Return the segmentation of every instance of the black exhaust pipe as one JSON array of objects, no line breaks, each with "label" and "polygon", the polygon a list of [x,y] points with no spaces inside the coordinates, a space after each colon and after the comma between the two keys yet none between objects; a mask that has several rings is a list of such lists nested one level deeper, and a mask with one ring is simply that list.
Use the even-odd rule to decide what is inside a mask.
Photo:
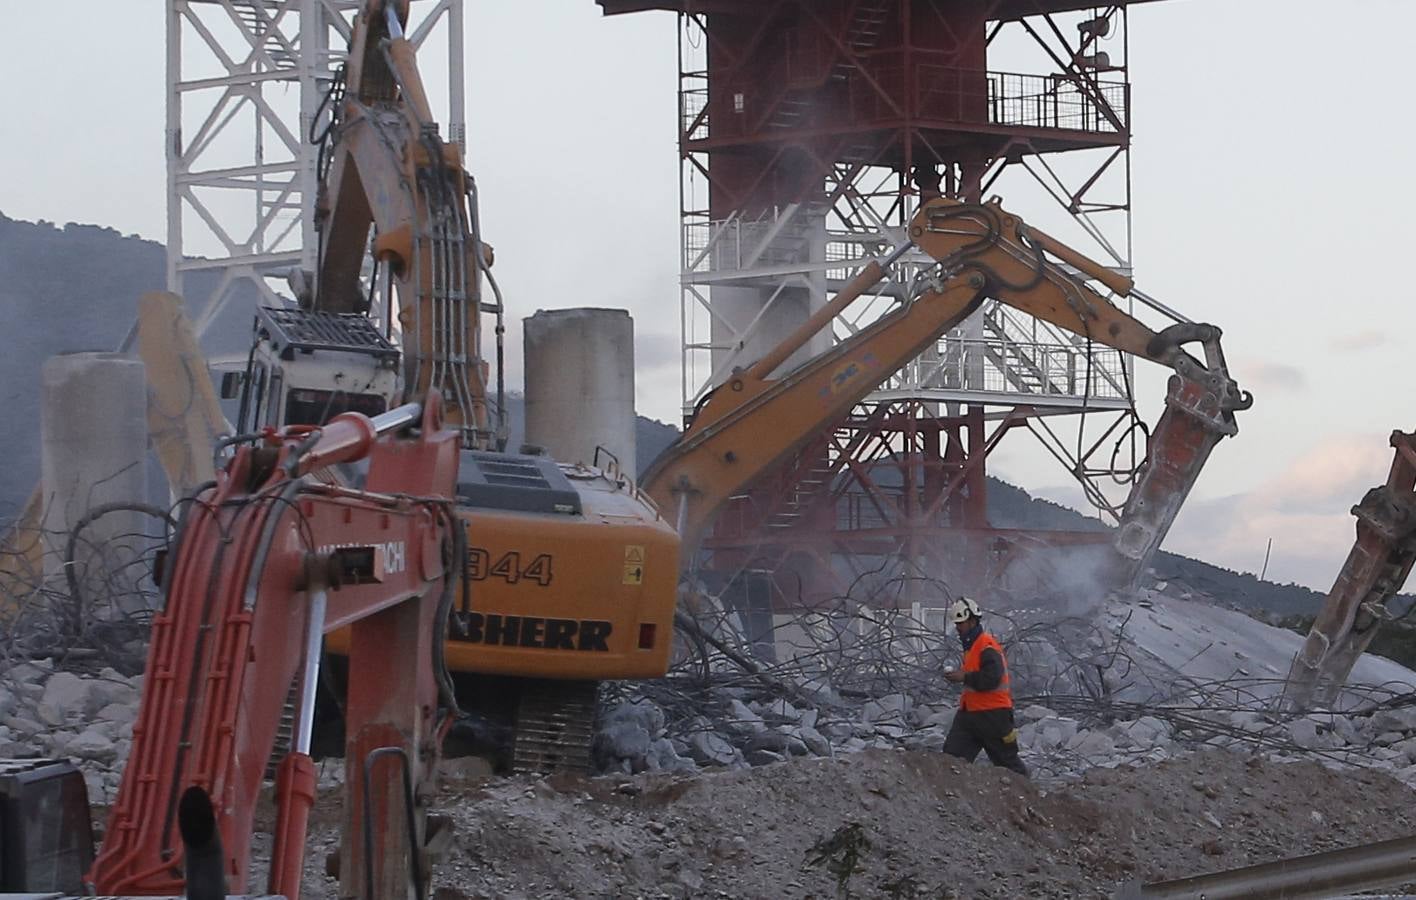
[{"label": "black exhaust pipe", "polygon": [[178,825],[184,848],[186,888],[185,895],[189,900],[224,900],[227,896],[227,883],[224,870],[225,860],[221,839],[210,797],[204,789],[193,785],[184,791],[179,801],[178,814]]}]

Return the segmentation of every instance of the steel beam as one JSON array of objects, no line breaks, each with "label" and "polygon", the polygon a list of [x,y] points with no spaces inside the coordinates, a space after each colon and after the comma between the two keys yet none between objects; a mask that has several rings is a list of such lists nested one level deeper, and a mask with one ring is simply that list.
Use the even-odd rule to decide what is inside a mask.
[{"label": "steel beam", "polygon": [[1115,900],[1269,900],[1296,900],[1330,898],[1341,893],[1397,885],[1416,878],[1416,835],[1203,875],[1146,884],[1130,883],[1115,894]]}]

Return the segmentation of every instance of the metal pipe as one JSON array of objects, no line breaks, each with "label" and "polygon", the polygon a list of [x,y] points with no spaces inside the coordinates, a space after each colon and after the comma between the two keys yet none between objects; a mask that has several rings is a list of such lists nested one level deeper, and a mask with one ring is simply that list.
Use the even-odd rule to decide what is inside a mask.
[{"label": "metal pipe", "polygon": [[1365,845],[1303,856],[1221,872],[1149,884],[1132,883],[1121,887],[1114,900],[1165,900],[1172,897],[1194,900],[1249,900],[1325,898],[1352,891],[1398,885],[1416,877],[1416,835]]},{"label": "metal pipe", "polygon": [[872,261],[832,300],[814,313],[787,337],[748,370],[748,375],[763,380],[847,307],[885,277],[889,268],[914,246],[912,242],[906,242],[882,259]]},{"label": "metal pipe", "polygon": [[1182,324],[1189,324],[1193,321],[1182,314],[1159,301],[1142,291],[1133,288],[1128,296],[1138,300],[1150,308],[1165,315]]},{"label": "metal pipe", "polygon": [[[309,755],[312,740],[315,700],[319,677],[322,641],[327,604],[327,586],[322,572],[312,572],[312,579],[308,591],[310,600],[300,698],[299,717],[293,748],[296,752]],[[322,564],[325,560],[322,556],[317,562]]]},{"label": "metal pipe", "polygon": [[423,410],[422,404],[417,402],[401,405],[371,418],[375,433],[380,435],[416,424],[421,419]]},{"label": "metal pipe", "polygon": [[389,34],[392,39],[402,39],[405,35],[401,24],[398,18],[394,3],[389,0],[385,3],[384,10]]},{"label": "metal pipe", "polygon": [[1042,247],[1044,250],[1098,281],[1120,296],[1127,296],[1133,291],[1133,280],[1101,265],[1057,239],[1029,225],[1026,230],[1026,236]]}]

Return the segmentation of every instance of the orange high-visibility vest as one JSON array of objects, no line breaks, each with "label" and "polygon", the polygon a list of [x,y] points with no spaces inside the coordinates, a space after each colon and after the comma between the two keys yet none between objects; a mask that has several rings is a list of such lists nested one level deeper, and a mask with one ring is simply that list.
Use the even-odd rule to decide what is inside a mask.
[{"label": "orange high-visibility vest", "polygon": [[974,642],[964,654],[962,667],[965,675],[980,671],[982,652],[987,649],[992,649],[998,652],[1003,661],[1003,674],[999,685],[995,690],[981,691],[964,686],[961,702],[962,710],[970,712],[1011,708],[1013,704],[1010,688],[1010,679],[1007,662],[1001,646],[991,634],[984,632]]}]

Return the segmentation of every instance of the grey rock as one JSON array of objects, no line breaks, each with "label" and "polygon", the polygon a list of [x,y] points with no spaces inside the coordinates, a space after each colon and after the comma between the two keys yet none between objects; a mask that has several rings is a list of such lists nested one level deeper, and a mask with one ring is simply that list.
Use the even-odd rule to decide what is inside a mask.
[{"label": "grey rock", "polygon": [[621,721],[601,728],[596,735],[594,743],[597,757],[607,762],[615,760],[643,760],[653,739],[648,731],[638,723]]},{"label": "grey rock", "polygon": [[739,752],[729,741],[714,732],[697,732],[688,737],[688,756],[701,765],[714,765],[725,766],[730,765],[739,758]]},{"label": "grey rock", "polygon": [[1339,738],[1330,731],[1322,728],[1319,723],[1309,716],[1292,721],[1288,727],[1290,737],[1298,747],[1309,750],[1331,749],[1341,742]]},{"label": "grey rock", "polygon": [[790,722],[795,723],[800,720],[801,714],[793,705],[784,698],[778,698],[765,706],[765,713]]},{"label": "grey rock", "polygon": [[1098,762],[1115,753],[1116,747],[1111,737],[1104,732],[1099,731],[1079,732],[1067,745],[1068,749],[1084,759],[1093,762]]},{"label": "grey rock", "polygon": [[786,750],[789,755],[801,757],[811,755],[810,749],[801,736],[799,727],[783,726],[781,730],[787,739]]},{"label": "grey rock", "polygon": [[813,699],[818,703],[830,706],[837,706],[841,704],[841,699],[828,680],[822,677],[805,677],[798,682],[798,689],[803,696]]},{"label": "grey rock", "polygon": [[1393,776],[1407,785],[1416,786],[1416,765],[1409,765],[1394,772]]},{"label": "grey rock", "polygon": [[823,735],[814,728],[804,725],[798,729],[798,735],[812,755],[823,757],[833,756],[833,750],[831,742]]},{"label": "grey rock", "polygon": [[775,753],[786,753],[790,737],[780,732],[759,732],[749,737],[745,747],[749,752],[753,750],[771,750]]},{"label": "grey rock", "polygon": [[51,676],[46,683],[41,701],[42,705],[49,705],[55,708],[62,714],[75,712],[84,717],[90,716],[97,711],[100,705],[96,703],[93,691],[94,682],[83,679],[69,672],[58,672]]},{"label": "grey rock", "polygon": [[99,709],[105,706],[117,704],[136,706],[139,700],[139,695],[138,691],[125,682],[118,682],[106,680],[99,680],[91,683],[92,706]]},{"label": "grey rock", "polygon": [[1395,744],[1403,740],[1405,736],[1402,732],[1396,731],[1382,732],[1374,738],[1373,742],[1379,746],[1384,747]]},{"label": "grey rock", "polygon": [[1253,710],[1236,710],[1229,714],[1228,721],[1230,725],[1251,733],[1261,733],[1269,728],[1271,724],[1261,712]]},{"label": "grey rock", "polygon": [[651,743],[646,754],[647,767],[649,771],[672,772],[691,771],[697,768],[693,760],[682,757],[677,754],[670,739],[660,738]]},{"label": "grey rock", "polygon": [[761,766],[783,761],[786,757],[781,753],[765,749],[755,749],[748,751],[745,755],[746,761],[753,766]]},{"label": "grey rock", "polygon": [[[493,776],[494,772],[492,764],[488,759],[477,756],[464,756],[460,757],[442,759],[438,766],[438,774],[444,778],[465,780],[479,778],[488,778]],[[342,783],[343,771],[341,767],[338,772],[339,777],[334,783]]]},{"label": "grey rock", "polygon": [[1409,762],[1416,763],[1416,737],[1411,737],[1403,740],[1390,746],[1390,750],[1402,754]]},{"label": "grey rock", "polygon": [[1054,717],[1036,722],[1039,748],[1059,748],[1066,745],[1078,735],[1079,725],[1075,720],[1063,717]]},{"label": "grey rock", "polygon": [[4,719],[2,723],[20,736],[26,738],[32,737],[48,730],[45,725],[30,718],[22,716],[12,716]]},{"label": "grey rock", "polygon": [[1152,716],[1144,716],[1129,724],[1127,733],[1133,745],[1139,748],[1146,749],[1168,742],[1172,735],[1171,726],[1163,720]]},{"label": "grey rock", "polygon": [[640,699],[621,703],[614,707],[603,719],[603,727],[608,728],[623,724],[634,724],[653,737],[663,736],[666,720],[665,715],[657,705],[648,700]]},{"label": "grey rock", "polygon": [[39,665],[35,662],[28,662],[13,666],[4,672],[4,676],[7,681],[23,686],[38,686],[42,690],[44,681],[52,674],[52,665],[44,666]]},{"label": "grey rock", "polygon": [[42,749],[34,743],[11,741],[0,741],[0,758],[23,759],[37,757],[43,755]]},{"label": "grey rock", "polygon": [[1372,715],[1368,727],[1375,733],[1395,731],[1407,732],[1416,731],[1416,707],[1407,706],[1395,709],[1382,710]]},{"label": "grey rock", "polygon": [[13,693],[6,690],[0,689],[0,718],[12,715],[17,711],[19,701]]},{"label": "grey rock", "polygon": [[[40,702],[35,710],[35,714],[40,723],[50,728],[63,727],[70,719],[62,708],[54,704],[46,702]],[[82,712],[75,713],[75,721],[82,719]]]},{"label": "grey rock", "polygon": [[96,716],[96,720],[130,725],[135,721],[137,712],[135,707],[125,704],[110,704],[100,709]]},{"label": "grey rock", "polygon": [[941,751],[947,738],[947,733],[935,729],[931,729],[911,735],[905,742],[905,748],[911,750],[937,752]]},{"label": "grey rock", "polygon": [[111,764],[117,757],[117,748],[113,740],[95,730],[87,730],[64,744],[64,752],[69,755],[103,764]]},{"label": "grey rock", "polygon": [[923,720],[921,724],[925,728],[934,727],[950,728],[957,713],[957,708],[950,708],[932,713]]},{"label": "grey rock", "polygon": [[737,699],[731,699],[729,713],[732,719],[727,724],[728,729],[740,736],[747,736],[765,731],[766,726],[761,716]]},{"label": "grey rock", "polygon": [[911,698],[907,695],[896,693],[869,700],[865,704],[862,710],[862,721],[868,723],[877,723],[883,721],[904,721],[913,704]]},{"label": "grey rock", "polygon": [[1057,714],[1052,710],[1044,706],[1037,704],[1031,704],[1017,713],[1017,720],[1020,722],[1034,722],[1049,718],[1056,718]]}]

